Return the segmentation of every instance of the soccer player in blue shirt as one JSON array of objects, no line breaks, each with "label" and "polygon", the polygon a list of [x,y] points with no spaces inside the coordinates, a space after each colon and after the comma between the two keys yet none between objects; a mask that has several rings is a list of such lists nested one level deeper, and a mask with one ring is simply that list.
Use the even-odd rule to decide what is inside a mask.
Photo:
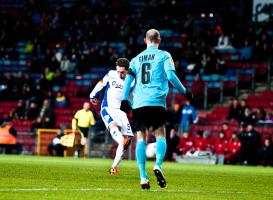
[{"label": "soccer player in blue shirt", "polygon": [[147,46],[146,50],[137,55],[130,63],[130,67],[125,80],[123,91],[121,106],[121,110],[128,112],[130,108],[130,105],[128,100],[131,84],[135,78],[135,85],[132,91],[133,93],[133,97],[131,103],[133,110],[133,127],[137,134],[136,157],[140,173],[140,184],[142,189],[149,189],[150,185],[146,171],[145,162],[146,164],[146,136],[148,131],[150,130],[154,132],[156,139],[156,162],[153,169],[155,175],[159,186],[163,188],[166,187],[166,181],[162,171],[162,165],[167,146],[166,143],[166,132],[165,128],[166,114],[166,100],[169,88],[168,85],[168,81],[189,99],[193,99],[193,94],[182,85],[175,73],[175,67],[171,56],[168,52],[160,50],[158,48],[161,41],[160,34],[157,30],[151,29],[146,32],[146,35],[144,41]]}]

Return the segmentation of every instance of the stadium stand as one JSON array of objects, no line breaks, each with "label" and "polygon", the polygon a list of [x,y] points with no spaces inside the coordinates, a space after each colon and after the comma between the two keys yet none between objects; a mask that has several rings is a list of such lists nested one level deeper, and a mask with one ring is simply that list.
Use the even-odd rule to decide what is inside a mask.
[{"label": "stadium stand", "polygon": [[[215,13],[216,17],[204,19],[199,15],[199,10],[193,10],[190,0],[187,5],[175,0],[175,5],[169,5],[167,1],[147,3],[143,0],[133,1],[92,1],[88,2],[73,0],[57,1],[53,0],[37,1],[14,1],[4,0],[0,2],[2,35],[0,42],[0,69],[1,75],[0,86],[0,120],[13,120],[13,126],[20,133],[18,139],[23,145],[24,150],[34,153],[35,136],[32,132],[35,120],[23,119],[13,119],[13,113],[16,108],[18,99],[27,102],[35,101],[40,109],[44,99],[48,99],[52,102],[57,92],[61,91],[67,98],[69,103],[64,107],[54,107],[54,127],[59,128],[63,125],[70,127],[72,113],[79,109],[84,101],[88,101],[88,94],[96,82],[101,79],[114,63],[116,58],[125,56],[131,59],[142,47],[142,36],[147,28],[146,24],[159,27],[163,39],[162,48],[172,52],[176,66],[177,73],[183,83],[192,89],[198,98],[196,106],[200,110],[198,124],[192,126],[191,134],[195,134],[200,130],[208,130],[216,134],[221,130],[221,124],[228,120],[228,105],[222,105],[230,96],[239,97],[247,93],[247,105],[252,108],[262,107],[268,113],[273,111],[272,93],[270,89],[256,95],[257,83],[270,88],[272,72],[272,46],[273,42],[272,19],[263,24],[244,24],[243,28],[229,26],[222,22],[226,20],[224,13]],[[223,31],[227,32],[233,48],[212,50],[217,44],[218,37]],[[184,97],[171,87],[167,102],[169,106],[175,103],[183,104]],[[269,122],[256,128],[263,138],[273,135],[273,130]],[[239,131],[239,123],[231,119],[229,123],[234,131]],[[30,77],[30,81],[25,78],[19,80],[18,71]],[[30,87],[30,94],[23,90],[24,83]],[[61,61],[69,67],[68,71],[61,69]],[[99,107],[92,107],[93,111],[99,116]],[[165,15],[157,13],[164,7]],[[50,72],[44,72],[46,67],[49,67]],[[186,12],[181,15],[181,9]],[[69,60],[63,60],[66,55]],[[231,16],[229,23],[233,23]],[[158,16],[157,20],[152,16]],[[150,7],[154,8],[151,13]]]}]

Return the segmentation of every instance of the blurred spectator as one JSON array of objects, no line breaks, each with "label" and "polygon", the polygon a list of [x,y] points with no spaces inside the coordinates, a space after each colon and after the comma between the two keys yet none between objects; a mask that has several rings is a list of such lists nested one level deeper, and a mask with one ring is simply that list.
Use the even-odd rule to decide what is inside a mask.
[{"label": "blurred spectator", "polygon": [[251,112],[250,108],[246,107],[242,116],[241,120],[247,124],[254,124],[256,123],[256,119],[254,114]]},{"label": "blurred spectator", "polygon": [[55,73],[52,71],[51,70],[49,67],[45,67],[44,74],[45,79],[49,82],[47,83],[51,83],[52,86],[52,83],[55,77]]},{"label": "blurred spectator", "polygon": [[51,90],[52,84],[46,79],[44,74],[41,74],[39,80],[37,81],[37,85],[39,85],[39,86],[42,91],[43,92]]},{"label": "blurred spectator", "polygon": [[241,101],[240,99],[240,107],[239,105],[240,109],[240,119],[241,121],[243,117],[246,109],[249,108],[246,104],[246,100],[242,99]]},{"label": "blurred spectator", "polygon": [[260,163],[264,166],[273,166],[273,146],[270,138],[266,138],[264,141],[264,142],[259,152]]},{"label": "blurred spectator", "polygon": [[241,105],[240,107],[238,99],[233,99],[229,109],[229,114],[228,119],[234,119],[238,121],[240,121],[241,115],[240,117],[241,109]]},{"label": "blurred spectator", "polygon": [[22,88],[21,94],[20,98],[26,102],[29,102],[32,98],[32,94],[31,87],[27,84],[25,83]]},{"label": "blurred spectator", "polygon": [[178,131],[173,128],[173,129],[170,130],[170,135],[169,140],[167,146],[167,160],[169,161],[173,161],[173,154],[176,153],[176,149],[179,143],[180,139],[179,134],[178,136]]},{"label": "blurred spectator", "polygon": [[62,61],[61,59],[60,68],[62,72],[71,72],[75,70],[75,64],[70,61],[68,57],[68,55],[64,55]]},{"label": "blurred spectator", "polygon": [[169,107],[168,111],[167,109],[167,114],[166,127],[167,131],[165,132],[169,133],[172,128],[176,129],[177,131],[179,128],[179,127],[181,116],[181,109],[179,104],[177,103],[176,103],[171,107]]},{"label": "blurred spectator", "polygon": [[25,73],[24,80],[24,84],[25,84],[31,88],[33,87],[34,82],[30,75],[30,73]]},{"label": "blurred spectator", "polygon": [[60,92],[57,92],[56,98],[55,101],[55,106],[59,107],[63,107],[67,106],[68,102],[64,94]]},{"label": "blurred spectator", "polygon": [[190,130],[190,126],[193,122],[194,124],[198,122],[198,118],[196,110],[190,103],[191,102],[187,101],[186,100],[185,105],[182,109],[181,127],[183,133],[184,132],[188,132]]},{"label": "blurred spectator", "polygon": [[210,51],[210,52],[207,57],[207,61],[205,66],[204,67],[204,74],[210,75],[211,74],[217,74],[224,75],[226,71],[224,66],[225,62],[222,59],[220,54],[213,48]]},{"label": "blurred spectator", "polygon": [[193,139],[190,135],[189,132],[184,132],[181,138],[180,139],[178,146],[176,147],[177,151],[178,154],[180,155],[184,155],[189,151],[193,151],[194,143]]},{"label": "blurred spectator", "polygon": [[0,74],[0,101],[4,101],[8,99],[8,89],[7,80],[5,76],[1,73]]},{"label": "blurred spectator", "polygon": [[200,151],[204,150],[205,142],[203,136],[203,131],[198,131],[196,135],[195,136],[194,138],[193,136],[194,146],[194,151]]},{"label": "blurred spectator", "polygon": [[25,103],[21,100],[19,100],[16,108],[14,112],[13,113],[13,118],[16,119],[20,119],[20,120],[24,119],[26,110],[25,107]]},{"label": "blurred spectator", "polygon": [[57,70],[60,70],[60,62],[58,62],[57,58],[54,56],[52,56],[50,60],[51,61],[49,61],[46,63],[44,64],[47,66],[49,66],[51,71],[55,71],[55,74]]},{"label": "blurred spectator", "polygon": [[204,149],[202,150],[207,151],[209,151],[213,153],[214,151],[215,146],[214,145],[215,141],[213,137],[211,136],[211,132],[207,131],[204,131],[203,136],[204,145]]},{"label": "blurred spectator", "polygon": [[56,97],[52,90],[48,91],[47,91],[45,96],[45,100],[46,98],[49,102],[50,106],[55,106],[55,103]]},{"label": "blurred spectator", "polygon": [[254,44],[252,52],[253,56],[252,58],[254,62],[255,61],[256,62],[261,60],[262,56],[261,46],[260,45],[260,41],[257,39]]},{"label": "blurred spectator", "polygon": [[38,106],[41,106],[44,99],[45,99],[45,95],[44,92],[45,92],[41,87],[39,84],[37,84],[34,89],[33,91],[33,95],[32,100],[36,102]]},{"label": "blurred spectator", "polygon": [[15,78],[11,73],[7,73],[6,76],[6,81],[5,79],[6,84],[6,88],[5,92],[6,91],[4,99],[9,100],[16,100],[16,95],[12,95],[15,94],[19,94],[18,88],[16,87],[15,86]]},{"label": "blurred spectator", "polygon": [[271,110],[269,110],[266,114],[266,116],[265,121],[270,123],[271,122],[272,124],[273,120],[273,111]]},{"label": "blurred spectator", "polygon": [[261,107],[260,107],[256,109],[255,114],[255,120],[258,121],[264,121],[266,117],[266,113],[264,109]]},{"label": "blurred spectator", "polygon": [[20,70],[17,74],[17,76],[14,80],[14,86],[17,87],[18,87],[18,91],[21,91],[23,86],[25,82],[25,78],[23,72],[21,71]]},{"label": "blurred spectator", "polygon": [[230,127],[228,122],[226,122],[222,124],[222,131],[225,135],[225,137],[228,141],[230,139],[232,135],[232,131]]},{"label": "blurred spectator", "polygon": [[255,131],[254,127],[252,124],[248,124],[245,131],[240,132],[238,136],[241,142],[242,156],[242,160],[244,165],[256,165],[257,163],[257,154],[260,143],[260,137],[259,133]]},{"label": "blurred spectator", "polygon": [[225,133],[222,131],[221,131],[215,141],[215,150],[216,160],[216,164],[223,165],[225,161],[225,156],[228,151],[228,141],[225,136]]},{"label": "blurred spectator", "polygon": [[76,67],[79,71],[79,73],[84,74],[82,73],[88,72],[90,64],[88,62],[84,54],[82,54],[79,59],[77,63]]},{"label": "blurred spectator", "polygon": [[272,55],[272,53],[268,44],[270,43],[263,43],[261,47],[261,53],[262,51],[261,56],[260,58],[259,58],[261,62],[264,61],[268,61],[268,60]]},{"label": "blurred spectator", "polygon": [[[178,134],[178,138],[180,136],[180,132],[179,128],[180,124],[181,114],[180,106],[181,105],[177,104],[172,105],[174,106],[168,107],[167,111],[166,124],[166,142],[171,145],[173,138],[175,141],[176,137],[172,138],[170,138],[174,136],[174,132],[176,134]],[[173,148],[176,148],[177,144],[175,147],[167,145],[167,159],[171,160],[173,156],[171,152],[172,150],[173,152]]]},{"label": "blurred spectator", "polygon": [[24,76],[22,72],[20,70],[17,74],[17,78],[16,76],[13,81],[15,82],[12,83],[13,85],[12,89],[14,93],[13,92],[13,96],[17,99],[21,97],[22,95],[22,89],[25,82]]},{"label": "blurred spectator", "polygon": [[243,60],[250,60],[252,56],[252,48],[249,44],[249,41],[247,40],[245,40],[243,48],[241,50],[241,55],[240,59]]},{"label": "blurred spectator", "polygon": [[32,41],[30,40],[29,40],[26,45],[24,51],[26,54],[29,54],[33,52],[34,45]]},{"label": "blurred spectator", "polygon": [[200,106],[198,107],[203,106],[204,91],[205,83],[201,78],[199,74],[198,73],[195,77],[193,82],[192,83],[191,89],[193,93],[194,94],[199,97],[198,98],[195,102],[195,105]]},{"label": "blurred spectator", "polygon": [[31,120],[33,120],[37,118],[39,114],[39,108],[38,108],[36,103],[34,102],[30,102],[30,103],[27,109],[26,110],[26,119]]},{"label": "blurred spectator", "polygon": [[2,153],[10,154],[14,152],[12,151],[15,150],[16,154],[21,154],[22,150],[22,145],[16,141],[17,131],[12,127],[11,123],[7,122],[3,122],[0,127],[0,148],[2,151]]},{"label": "blurred spectator", "polygon": [[52,119],[53,117],[53,110],[48,99],[45,99],[43,102],[42,108],[40,110],[39,117],[43,118],[42,119],[42,121],[46,118]]},{"label": "blurred spectator", "polygon": [[231,164],[236,164],[238,163],[240,159],[241,147],[241,143],[237,136],[237,133],[235,132],[233,132],[228,144],[228,149],[227,153],[225,157],[226,159],[226,163]]},{"label": "blurred spectator", "polygon": [[53,84],[55,86],[63,86],[65,83],[65,76],[61,70],[60,69],[56,69],[55,74],[55,78]]}]

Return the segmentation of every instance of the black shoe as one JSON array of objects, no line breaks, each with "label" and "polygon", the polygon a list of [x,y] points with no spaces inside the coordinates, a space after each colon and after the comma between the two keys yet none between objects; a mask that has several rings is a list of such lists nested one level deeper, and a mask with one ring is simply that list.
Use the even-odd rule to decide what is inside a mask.
[{"label": "black shoe", "polygon": [[149,190],[150,188],[150,184],[148,180],[144,181],[141,181],[140,186],[141,184],[141,189],[146,190],[146,189]]},{"label": "black shoe", "polygon": [[156,167],[155,166],[153,170],[155,175],[156,176],[158,185],[162,188],[165,188],[166,186],[166,181],[162,172],[160,168]]}]

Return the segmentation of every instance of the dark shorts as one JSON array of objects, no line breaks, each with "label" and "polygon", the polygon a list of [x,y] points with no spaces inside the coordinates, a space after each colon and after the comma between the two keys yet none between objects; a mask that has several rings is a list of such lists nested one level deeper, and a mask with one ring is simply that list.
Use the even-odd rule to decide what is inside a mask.
[{"label": "dark shorts", "polygon": [[83,134],[83,135],[86,139],[88,137],[89,129],[89,128],[82,127],[78,127],[79,132],[82,134]]},{"label": "dark shorts", "polygon": [[144,128],[148,129],[146,130],[151,130],[153,131],[165,124],[166,120],[166,110],[164,107],[158,106],[144,106],[146,107],[136,108],[138,109],[133,109],[133,129],[134,131],[138,131]]}]

